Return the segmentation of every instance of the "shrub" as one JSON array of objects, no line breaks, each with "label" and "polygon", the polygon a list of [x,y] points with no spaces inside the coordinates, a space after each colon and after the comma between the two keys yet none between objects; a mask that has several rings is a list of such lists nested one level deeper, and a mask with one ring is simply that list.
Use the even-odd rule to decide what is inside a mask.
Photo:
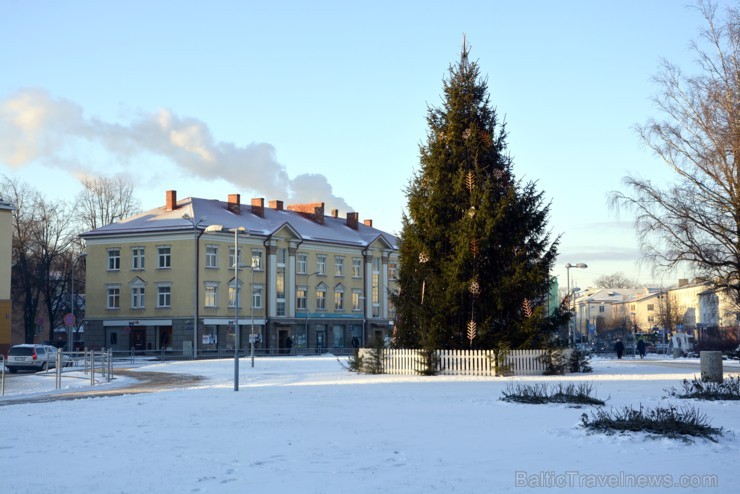
[{"label": "shrub", "polygon": [[740,400],[740,376],[736,377],[730,377],[724,380],[723,383],[707,382],[703,382],[695,377],[692,381],[685,379],[682,381],[683,389],[679,390],[675,388],[666,389],[670,396],[684,399],[688,399],[692,398],[704,400]]},{"label": "shrub", "polygon": [[574,349],[571,353],[568,362],[568,366],[569,372],[574,373],[588,373],[592,372],[592,368],[590,364],[590,356],[584,352],[577,349]]},{"label": "shrub", "polygon": [[550,387],[545,383],[538,383],[529,385],[514,385],[510,384],[502,393],[503,394],[502,401],[533,404],[556,403],[585,404],[603,406],[605,402],[592,396],[593,386],[589,383],[570,384],[564,385],[562,382]]},{"label": "shrub", "polygon": [[703,437],[716,443],[715,436],[723,435],[723,429],[712,427],[708,422],[705,414],[692,407],[686,407],[678,408],[674,406],[667,407],[645,408],[641,405],[639,409],[628,407],[607,410],[599,409],[592,413],[590,418],[585,412],[581,417],[582,427],[591,431],[604,433],[610,435],[617,433],[642,432],[672,438],[679,438],[685,441],[691,440],[686,436]]},{"label": "shrub", "polygon": [[546,368],[542,375],[561,375],[565,373],[566,367],[566,359],[561,349],[555,348],[555,349],[549,347],[539,359],[545,364]]}]

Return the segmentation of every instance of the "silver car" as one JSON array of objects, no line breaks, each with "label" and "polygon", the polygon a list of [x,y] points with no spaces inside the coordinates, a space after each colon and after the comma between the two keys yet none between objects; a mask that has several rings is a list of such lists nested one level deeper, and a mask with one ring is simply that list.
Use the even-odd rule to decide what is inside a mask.
[{"label": "silver car", "polygon": [[5,364],[10,373],[15,373],[19,370],[28,370],[37,371],[55,367],[57,356],[57,350],[54,346],[34,344],[13,345],[9,350]]}]

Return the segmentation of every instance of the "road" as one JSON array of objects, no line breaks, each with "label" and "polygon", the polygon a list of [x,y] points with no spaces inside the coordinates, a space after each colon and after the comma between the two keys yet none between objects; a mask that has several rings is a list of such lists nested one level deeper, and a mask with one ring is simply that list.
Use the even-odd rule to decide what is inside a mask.
[{"label": "road", "polygon": [[0,406],[4,406],[28,403],[40,403],[88,398],[120,396],[134,394],[151,393],[171,389],[191,387],[203,380],[202,376],[161,372],[141,372],[123,368],[114,370],[114,374],[129,377],[138,381],[127,386],[113,389],[97,388],[93,387],[48,395],[43,395],[31,397],[21,395],[17,397],[6,397],[0,401]]}]

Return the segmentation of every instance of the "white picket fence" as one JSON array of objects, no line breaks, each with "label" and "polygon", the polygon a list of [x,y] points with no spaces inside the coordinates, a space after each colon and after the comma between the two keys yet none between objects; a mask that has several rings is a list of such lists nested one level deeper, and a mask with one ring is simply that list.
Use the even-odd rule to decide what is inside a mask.
[{"label": "white picket fence", "polygon": [[[446,375],[496,376],[495,361],[495,353],[491,350],[440,350],[434,353],[438,364],[438,374]],[[420,350],[410,349],[385,349],[383,355],[384,372],[388,374],[420,374],[424,368],[423,355]],[[507,370],[507,374],[516,375],[542,375],[546,368],[541,358],[545,350],[512,350],[507,353],[503,367]]]}]

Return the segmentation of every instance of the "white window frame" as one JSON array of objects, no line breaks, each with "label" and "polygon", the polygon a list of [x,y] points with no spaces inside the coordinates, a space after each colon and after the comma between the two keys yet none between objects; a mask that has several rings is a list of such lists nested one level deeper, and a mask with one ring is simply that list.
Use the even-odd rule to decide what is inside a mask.
[{"label": "white window frame", "polygon": [[316,256],[317,262],[317,273],[320,275],[326,275],[326,264],[327,256],[322,254],[320,254]]},{"label": "white window frame", "polygon": [[341,283],[336,285],[334,289],[334,311],[344,311],[344,288]]},{"label": "white window frame", "polygon": [[308,255],[304,253],[298,253],[296,259],[296,270],[297,274],[307,274],[308,259]]},{"label": "white window frame", "polygon": [[218,283],[212,282],[206,282],[204,288],[204,307],[214,308],[218,306]]},{"label": "white window frame", "polygon": [[326,310],[326,300],[327,288],[324,283],[320,283],[316,288],[316,310],[322,311]]},{"label": "white window frame", "polygon": [[218,246],[210,244],[206,245],[205,266],[207,268],[214,269],[218,269]]},{"label": "white window frame", "polygon": [[352,261],[352,277],[355,278],[362,278],[362,258],[353,258]]},{"label": "white window frame", "polygon": [[171,308],[172,298],[172,291],[171,284],[161,284],[157,286],[157,303],[156,307],[161,309],[162,308]]},{"label": "white window frame", "polygon": [[252,249],[251,254],[251,268],[256,271],[263,271],[263,251],[260,249]]},{"label": "white window frame", "polygon": [[120,309],[120,285],[108,285],[106,292],[106,309],[112,310],[116,310]]},{"label": "white window frame", "polygon": [[120,248],[112,248],[107,250],[108,256],[108,271],[120,271],[120,267],[121,257]]},{"label": "white window frame", "polygon": [[338,277],[343,277],[344,275],[344,257],[342,256],[335,256],[335,276]]},{"label": "white window frame", "polygon": [[263,293],[263,285],[252,285],[252,309],[262,309]]},{"label": "white window frame", "polygon": [[171,259],[172,251],[171,246],[167,245],[161,245],[157,247],[157,269],[170,269],[171,265]]},{"label": "white window frame", "polygon": [[145,269],[145,248],[140,246],[131,248],[132,266],[132,270],[138,271]]}]

